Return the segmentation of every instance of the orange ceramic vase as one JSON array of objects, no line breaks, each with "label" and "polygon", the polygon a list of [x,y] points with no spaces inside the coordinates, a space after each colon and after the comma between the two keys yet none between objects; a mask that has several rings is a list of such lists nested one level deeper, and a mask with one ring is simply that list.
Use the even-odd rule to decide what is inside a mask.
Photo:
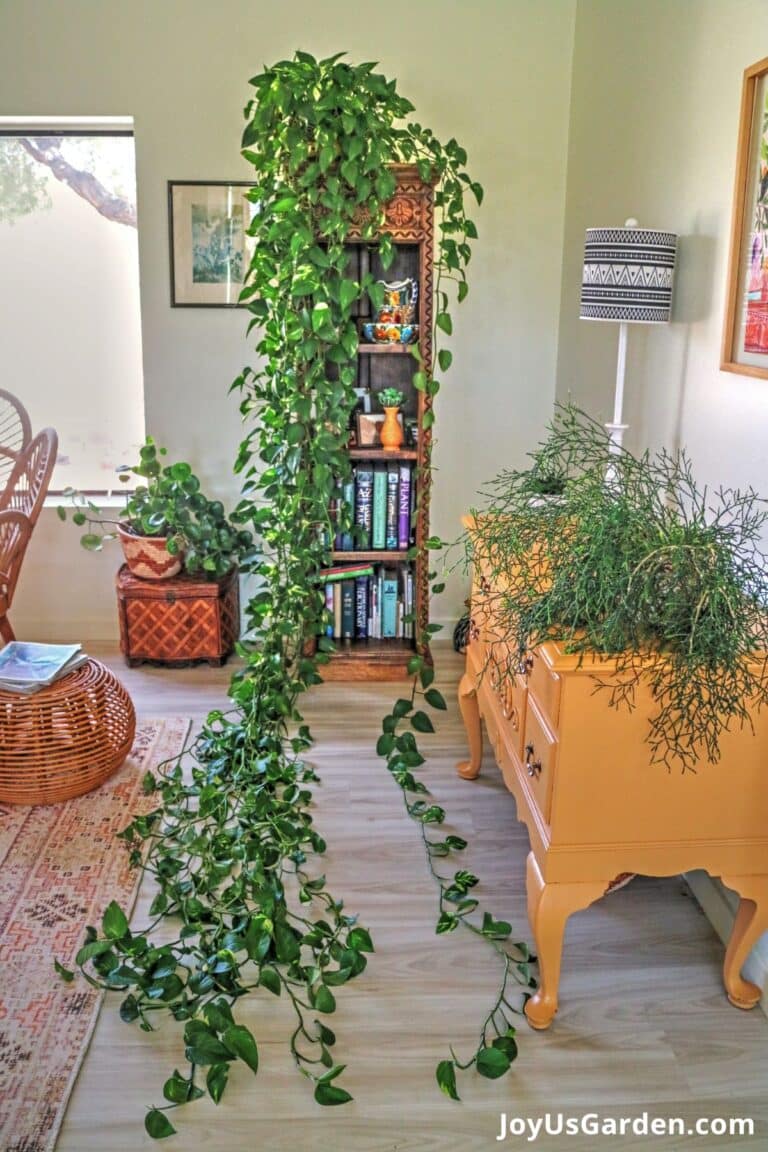
[{"label": "orange ceramic vase", "polygon": [[394,451],[398,450],[403,444],[404,436],[403,429],[398,419],[398,407],[384,407],[385,419],[381,427],[380,436],[382,446],[385,450]]}]

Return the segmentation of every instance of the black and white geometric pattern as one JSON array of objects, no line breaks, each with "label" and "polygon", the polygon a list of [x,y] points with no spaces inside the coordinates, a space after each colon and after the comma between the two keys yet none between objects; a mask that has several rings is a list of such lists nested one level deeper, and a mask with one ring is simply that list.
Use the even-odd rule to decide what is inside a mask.
[{"label": "black and white geometric pattern", "polygon": [[635,228],[587,228],[582,283],[580,316],[585,319],[643,323],[666,323],[670,318],[677,236],[672,233]]}]

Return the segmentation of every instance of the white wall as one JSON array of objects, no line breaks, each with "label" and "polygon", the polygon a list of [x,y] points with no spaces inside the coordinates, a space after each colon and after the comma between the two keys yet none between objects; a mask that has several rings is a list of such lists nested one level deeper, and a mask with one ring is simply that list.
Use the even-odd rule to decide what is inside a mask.
[{"label": "white wall", "polygon": [[611,417],[618,326],[579,321],[578,306],[585,227],[621,224],[632,215],[643,225],[678,232],[679,242],[673,321],[668,327],[630,326],[627,389],[628,447],[687,447],[700,482],[712,485],[751,485],[768,494],[768,383],[719,371],[742,71],[768,52],[768,3],[758,0],[579,0],[573,65],[564,262],[557,389],[559,399],[568,396],[603,420]]},{"label": "white wall", "polygon": [[[471,295],[456,315],[455,361],[439,399],[432,528],[450,538],[481,483],[502,467],[521,462],[550,417],[555,381],[574,0],[389,0],[385,10],[341,0],[219,0],[99,0],[6,0],[0,7],[0,115],[132,115],[135,119],[147,428],[175,454],[191,460],[211,488],[232,499],[237,491],[230,469],[240,432],[236,401],[226,396],[229,383],[253,356],[244,337],[246,316],[236,311],[170,309],[166,183],[170,179],[244,179],[249,170],[238,154],[248,78],[298,47],[323,56],[346,48],[353,60],[376,59],[417,107],[419,119],[444,139],[455,135],[469,151],[471,172],[486,188],[486,201],[475,217],[481,234],[471,266]],[[30,547],[12,618],[20,635],[35,639],[79,632],[81,638],[115,636],[117,624],[111,571],[118,561],[79,553],[74,530],[45,513]],[[460,611],[465,582],[456,579],[435,612],[452,619]]]},{"label": "white wall", "polygon": [[[630,326],[626,406],[629,448],[686,447],[699,481],[712,487],[751,485],[768,497],[768,382],[719,371],[742,72],[768,52],[768,5],[765,0],[578,0],[574,51],[557,392],[605,421],[612,413],[618,326],[581,321],[577,318],[585,227],[619,225],[632,215],[645,226],[678,232],[679,242],[673,322],[667,327]],[[703,873],[690,877],[696,895],[724,938],[729,935],[734,915],[730,895]],[[762,984],[768,965],[768,934],[752,952],[747,973]]]}]

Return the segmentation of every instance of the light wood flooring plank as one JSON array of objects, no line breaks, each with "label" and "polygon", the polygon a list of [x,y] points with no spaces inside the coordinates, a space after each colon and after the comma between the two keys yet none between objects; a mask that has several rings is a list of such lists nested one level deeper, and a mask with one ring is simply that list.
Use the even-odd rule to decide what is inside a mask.
[{"label": "light wood flooring plank", "polygon": [[[340,991],[333,1026],[338,1036],[337,1057],[349,1066],[343,1081],[356,1100],[342,1109],[320,1109],[289,1059],[285,1041],[291,1017],[286,1005],[267,995],[247,1008],[245,1019],[257,1034],[262,1059],[259,1076],[237,1067],[222,1105],[201,1101],[177,1113],[180,1136],[166,1145],[188,1152],[477,1152],[494,1147],[672,1149],[683,1147],[678,1138],[540,1137],[534,1145],[519,1139],[498,1143],[499,1113],[536,1117],[548,1112],[628,1116],[753,1117],[759,1130],[754,1140],[711,1137],[682,1142],[706,1150],[768,1146],[768,1021],[759,1011],[743,1013],[727,1004],[720,980],[723,948],[681,879],[640,879],[571,919],[565,941],[560,1012],[551,1031],[536,1034],[520,1023],[520,1057],[509,1076],[495,1082],[465,1076],[460,1085],[462,1104],[448,1102],[436,1089],[433,1069],[453,1042],[460,1052],[470,1052],[478,1024],[495,995],[498,968],[492,956],[459,933],[435,936],[435,892],[426,870],[418,830],[405,819],[399,793],[373,750],[385,705],[402,693],[399,685],[329,684],[312,691],[302,705],[317,741],[312,757],[324,782],[316,790],[316,825],[330,845],[323,867],[334,893],[370,928],[377,949],[364,975]],[[438,683],[449,702],[449,713],[438,717],[438,734],[422,741],[429,754],[423,777],[449,815],[450,828],[471,841],[462,863],[481,876],[479,893],[496,916],[511,920],[520,938],[529,938],[523,881],[528,838],[489,755],[477,782],[459,780],[453,767],[466,748],[454,695],[463,662],[445,645],[437,647]],[[58,1152],[124,1152],[154,1145],[143,1133],[143,1106],[161,1102],[161,1082],[179,1062],[178,1026],[149,1037],[118,1020],[115,1000],[102,1014],[60,1137]],[[230,669],[126,669],[115,652],[101,652],[132,692],[139,714],[202,716],[223,701]],[[141,891],[137,917],[145,910],[152,893]]]}]

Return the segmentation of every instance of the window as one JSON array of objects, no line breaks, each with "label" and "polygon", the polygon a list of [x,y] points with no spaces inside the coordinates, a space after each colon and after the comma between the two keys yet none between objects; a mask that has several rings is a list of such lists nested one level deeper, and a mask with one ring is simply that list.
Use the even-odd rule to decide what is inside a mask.
[{"label": "window", "polygon": [[51,424],[59,434],[59,456],[51,487],[56,490],[71,486],[94,493],[117,489],[116,467],[134,461],[144,436],[144,416],[136,213],[135,147],[130,121],[94,124],[13,120],[12,124],[0,119],[0,342],[2,362],[1,386],[18,395],[29,411],[34,431]]}]

